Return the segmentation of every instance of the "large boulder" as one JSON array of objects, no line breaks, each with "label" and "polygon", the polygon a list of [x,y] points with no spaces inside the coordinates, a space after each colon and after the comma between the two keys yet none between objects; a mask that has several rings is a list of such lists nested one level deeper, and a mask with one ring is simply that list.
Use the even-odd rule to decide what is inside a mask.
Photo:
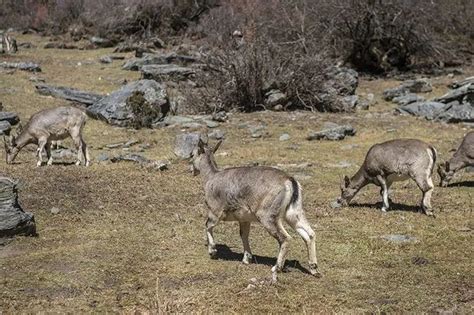
[{"label": "large boulder", "polygon": [[19,204],[18,201],[17,182],[7,177],[0,177],[0,237],[6,237],[16,235],[36,235],[36,227],[33,214],[24,211]]},{"label": "large boulder", "polygon": [[440,114],[444,111],[447,105],[443,103],[430,101],[425,101],[427,102],[421,101],[423,102],[417,102],[402,106],[396,109],[398,112],[411,114],[411,115],[424,117],[430,120],[434,119]]},{"label": "large boulder", "polygon": [[64,99],[70,101],[77,102],[89,106],[97,102],[105,96],[103,95],[97,94],[78,90],[76,89],[66,87],[46,85],[47,84],[38,84],[34,87],[36,87],[38,93],[42,95],[51,96]]},{"label": "large boulder", "polygon": [[11,62],[1,62],[0,64],[0,68],[11,69],[15,69],[24,71],[35,72],[41,72],[41,67],[37,64],[30,62],[17,62],[19,63]]},{"label": "large boulder", "polygon": [[470,103],[465,103],[459,104],[458,102],[454,102],[447,105],[446,110],[438,115],[437,119],[450,123],[469,122],[474,122],[474,104]]},{"label": "large boulder", "polygon": [[325,91],[316,96],[319,101],[321,110],[332,112],[350,112],[355,110],[359,98],[355,96],[355,92],[358,85],[358,73],[352,69],[341,67],[335,67],[328,72],[322,90]]},{"label": "large boulder", "polygon": [[141,94],[145,100],[147,105],[156,110],[158,110],[165,115],[169,107],[169,103],[166,88],[161,84],[153,80],[139,80],[128,84],[107,96],[87,108],[88,114],[95,118],[103,120],[110,124],[125,127],[131,127],[135,122],[136,116],[133,109],[130,104],[136,104],[136,102],[131,102],[131,98],[139,99]]}]

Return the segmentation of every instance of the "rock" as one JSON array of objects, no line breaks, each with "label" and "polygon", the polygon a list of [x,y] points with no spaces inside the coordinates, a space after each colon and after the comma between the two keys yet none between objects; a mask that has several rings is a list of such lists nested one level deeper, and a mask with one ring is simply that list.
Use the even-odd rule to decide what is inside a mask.
[{"label": "rock", "polygon": [[394,234],[389,234],[391,235],[386,235],[382,236],[382,238],[390,242],[399,244],[401,243],[414,242],[418,240],[414,237],[406,235]]},{"label": "rock", "polygon": [[432,91],[432,85],[428,79],[417,79],[413,80],[409,80],[404,82],[399,86],[391,89],[387,89],[383,92],[383,96],[385,100],[390,101],[394,98],[410,93],[424,93]]},{"label": "rock", "polygon": [[[318,107],[321,111],[338,112],[349,112],[354,111],[357,100],[354,94],[358,85],[358,73],[354,70],[342,67],[335,67],[326,75],[326,79],[322,88],[323,92],[315,96],[319,103]],[[348,96],[353,96],[351,97],[345,98]]]},{"label": "rock", "polygon": [[195,120],[193,118],[184,116],[180,116],[176,115],[177,116],[168,116],[164,118],[163,123],[166,126],[172,126],[176,125],[178,126],[182,126],[189,123],[195,122]]},{"label": "rock", "polygon": [[123,161],[128,162],[133,162],[138,164],[143,167],[156,170],[162,171],[168,169],[169,162],[167,161],[156,161],[150,160],[138,154],[128,154],[124,155],[120,155],[111,159],[111,163],[115,163]]},{"label": "rock", "polygon": [[196,74],[196,70],[192,68],[186,67],[170,64],[164,65],[147,65],[142,67],[141,70],[144,79],[152,79],[160,82],[169,80],[174,81],[186,80],[189,77]]},{"label": "rock", "polygon": [[96,158],[98,162],[104,162],[109,160],[109,156],[105,153],[101,153],[96,157],[98,158]]},{"label": "rock", "polygon": [[213,113],[212,116],[212,120],[219,122],[226,122],[228,120],[228,116],[226,112],[224,111],[218,111],[220,112]]},{"label": "rock", "polygon": [[223,139],[225,137],[225,133],[222,131],[218,129],[216,129],[209,133],[208,136],[210,139],[219,140]]},{"label": "rock", "polygon": [[403,95],[399,96],[398,96],[392,99],[392,102],[396,103],[401,106],[407,105],[412,103],[425,101],[425,98],[416,94],[412,93],[411,93]]},{"label": "rock", "polygon": [[352,163],[351,163],[347,161],[341,161],[336,164],[330,164],[327,166],[334,168],[348,168],[352,166]]},{"label": "rock", "polygon": [[36,83],[44,83],[45,81],[45,79],[40,77],[35,76],[31,76],[30,78],[29,76],[29,81]]},{"label": "rock", "polygon": [[454,101],[459,101],[457,102],[461,103],[465,100],[470,102],[469,103],[473,104],[474,100],[474,83],[468,83],[466,84],[453,90],[438,98],[434,99],[434,101],[441,102],[446,104],[450,103]]},{"label": "rock", "polygon": [[16,69],[24,71],[35,72],[41,72],[41,67],[37,64],[30,62],[21,62],[17,63],[5,62],[1,62],[0,64],[0,68],[11,69]]},{"label": "rock", "polygon": [[265,94],[266,99],[265,100],[265,105],[269,107],[272,107],[278,104],[282,104],[286,102],[287,98],[287,95],[279,90],[275,89],[273,90],[271,90]]},{"label": "rock", "polygon": [[7,177],[0,177],[0,237],[4,237],[16,235],[27,235],[36,236],[36,227],[33,214],[24,211],[18,202],[18,193],[17,182]]},{"label": "rock", "polygon": [[416,116],[421,116],[426,118],[430,120],[435,119],[439,114],[445,110],[446,104],[438,102],[427,101],[425,102],[419,102],[413,103],[397,108],[397,111],[401,113],[407,113]]},{"label": "rock", "polygon": [[11,125],[8,121],[0,121],[0,135],[9,135],[12,126]]},{"label": "rock", "polygon": [[330,204],[331,208],[335,209],[343,207],[342,206],[342,204],[336,200],[336,201],[331,202]]},{"label": "rock", "polygon": [[279,138],[280,141],[286,141],[290,139],[290,135],[286,133],[282,134]]},{"label": "rock", "polygon": [[187,159],[192,157],[192,153],[197,146],[200,138],[207,144],[207,139],[203,139],[201,133],[183,133],[185,134],[180,134],[176,136],[175,141],[174,151],[175,155],[183,159]]},{"label": "rock", "polygon": [[429,260],[423,257],[419,256],[413,256],[411,260],[413,264],[420,266],[424,266],[429,264],[430,262]]},{"label": "rock", "polygon": [[330,80],[324,83],[326,88],[335,89],[339,95],[346,96],[350,95],[354,95],[356,90],[358,86],[358,75],[357,71],[349,68],[341,67],[336,67],[329,73]]},{"label": "rock", "polygon": [[0,121],[5,121],[9,123],[11,125],[16,125],[20,120],[17,114],[12,112],[5,112],[1,111],[0,114]]},{"label": "rock", "polygon": [[204,127],[204,125],[200,123],[196,122],[188,122],[190,123],[185,123],[181,125],[182,128],[195,129],[200,129]]},{"label": "rock", "polygon": [[447,109],[439,114],[437,115],[436,119],[444,121],[449,123],[470,122],[474,122],[474,103],[468,103],[458,104],[458,102],[454,102],[447,105]]},{"label": "rock", "polygon": [[50,209],[50,213],[54,215],[58,214],[60,213],[60,209],[56,207],[54,207]]},{"label": "rock", "polygon": [[173,63],[186,64],[193,63],[199,61],[195,57],[183,55],[180,55],[175,52],[169,52],[171,53],[153,54],[145,54],[142,58],[138,58],[132,59],[128,61],[123,65],[122,69],[127,70],[136,71],[140,71],[144,65],[164,65]]},{"label": "rock", "polygon": [[78,49],[78,46],[74,45],[75,44],[70,44],[62,42],[50,42],[46,44],[45,44],[43,48],[46,49]]},{"label": "rock", "polygon": [[209,129],[210,128],[215,128],[219,127],[220,124],[218,122],[211,120],[203,120],[203,121]]},{"label": "rock", "polygon": [[142,94],[141,99],[149,104],[150,108],[161,113],[159,118],[163,118],[169,110],[169,104],[166,89],[164,86],[157,82],[152,80],[141,80],[129,83],[118,90],[113,92],[87,108],[88,114],[94,117],[105,121],[110,124],[123,127],[132,126],[135,122],[136,117],[130,105],[130,100],[138,93]]},{"label": "rock", "polygon": [[283,105],[279,104],[278,104],[274,106],[273,109],[275,111],[283,111],[284,109]]},{"label": "rock", "polygon": [[90,38],[90,42],[94,45],[101,48],[105,48],[112,47],[115,45],[114,42],[108,39],[99,37],[98,36],[94,36]]},{"label": "rock", "polygon": [[474,76],[463,79],[464,80],[459,81],[456,81],[449,85],[450,88],[455,89],[456,89],[465,85],[470,84],[474,84]]},{"label": "rock", "polygon": [[111,57],[107,55],[105,56],[101,56],[99,59],[100,63],[107,64],[109,64],[113,62],[113,61],[112,57]]},{"label": "rock", "polygon": [[89,106],[98,102],[104,97],[103,95],[82,91],[75,89],[66,87],[46,85],[47,84],[38,84],[35,86],[38,93],[42,95],[51,96],[64,99],[70,101],[77,102]]},{"label": "rock", "polygon": [[356,95],[349,95],[341,98],[344,108],[348,109],[349,112],[349,109],[355,109],[358,103],[359,97]]},{"label": "rock", "polygon": [[329,128],[316,132],[313,131],[308,135],[307,140],[311,141],[314,140],[341,140],[345,138],[347,136],[354,136],[356,132],[356,130],[350,125],[345,125],[341,126],[337,126]]}]

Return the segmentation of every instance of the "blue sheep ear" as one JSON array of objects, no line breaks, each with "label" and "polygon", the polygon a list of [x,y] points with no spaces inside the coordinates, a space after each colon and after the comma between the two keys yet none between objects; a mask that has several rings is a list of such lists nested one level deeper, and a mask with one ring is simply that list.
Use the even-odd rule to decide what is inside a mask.
[{"label": "blue sheep ear", "polygon": [[213,153],[215,153],[218,149],[222,143],[223,141],[224,140],[220,140],[213,149]]},{"label": "blue sheep ear", "polygon": [[346,176],[348,175],[344,176],[344,183],[346,188],[349,187],[350,184],[350,180],[348,176]]}]

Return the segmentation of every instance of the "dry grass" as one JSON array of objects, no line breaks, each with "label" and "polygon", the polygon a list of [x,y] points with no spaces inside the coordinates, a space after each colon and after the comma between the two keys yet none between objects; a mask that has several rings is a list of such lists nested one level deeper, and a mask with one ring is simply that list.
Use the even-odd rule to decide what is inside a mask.
[{"label": "dry grass", "polygon": [[[300,270],[307,264],[304,246],[294,232],[288,259],[289,272],[281,275],[279,284],[258,286],[251,290],[244,290],[252,278],[267,279],[277,251],[277,244],[259,225],[254,225],[250,238],[257,263],[245,266],[240,263],[242,250],[237,224],[223,222],[216,230],[221,260],[209,260],[205,244],[204,224],[206,211],[199,179],[191,176],[186,162],[176,162],[164,173],[146,171],[131,164],[94,164],[89,168],[57,165],[35,169],[33,153],[26,150],[20,153],[17,165],[6,165],[2,160],[3,172],[22,181],[20,201],[24,208],[35,214],[39,234],[37,238],[19,237],[0,249],[0,312],[126,311],[183,312],[323,312],[378,312],[434,312],[450,310],[460,313],[473,313],[474,299],[473,254],[472,247],[473,174],[463,173],[455,180],[462,185],[435,190],[432,201],[438,216],[435,220],[413,211],[419,203],[420,193],[414,183],[394,185],[395,210],[383,215],[378,209],[380,200],[377,187],[368,187],[360,193],[349,209],[333,210],[328,205],[339,193],[340,175],[355,172],[369,147],[374,143],[397,137],[416,137],[435,144],[443,161],[467,130],[461,125],[446,125],[409,117],[394,116],[389,112],[393,106],[380,100],[382,88],[397,85],[394,81],[362,81],[359,93],[375,93],[380,103],[368,111],[352,115],[314,114],[308,112],[233,114],[232,122],[222,126],[227,132],[227,139],[220,150],[228,154],[217,158],[220,165],[240,165],[255,161],[271,165],[310,162],[314,165],[305,171],[303,180],[305,209],[317,233],[317,245],[323,279],[315,279]],[[99,65],[97,57],[111,51],[62,51],[35,49],[22,51],[14,60],[34,60],[41,63],[44,72],[38,75],[53,83],[106,93],[116,89],[123,79],[134,80],[138,74],[120,70],[120,61],[110,65]],[[171,159],[173,137],[180,130],[130,130],[114,128],[90,119],[84,132],[94,158],[101,153],[105,144],[136,139],[153,145],[144,154],[152,159]],[[58,105],[63,101],[36,94],[28,72],[0,75],[0,99],[8,110],[17,111],[24,121],[37,110]],[[357,135],[341,142],[309,142],[304,139],[310,129],[315,130],[327,121],[352,123],[358,130]],[[240,122],[266,123],[271,136],[262,139],[252,140],[247,129],[238,127]],[[394,244],[379,238],[391,233],[408,235],[418,238],[414,243]],[[446,78],[435,78],[435,94],[444,93]],[[344,159],[354,164],[346,170],[330,166]],[[277,139],[283,131],[291,135],[290,141],[282,142]],[[20,37],[20,41],[44,41],[35,37]],[[302,171],[288,167],[290,174],[301,175]],[[52,206],[62,210],[57,216],[50,213]],[[349,151],[344,146],[348,144],[359,145]]]}]

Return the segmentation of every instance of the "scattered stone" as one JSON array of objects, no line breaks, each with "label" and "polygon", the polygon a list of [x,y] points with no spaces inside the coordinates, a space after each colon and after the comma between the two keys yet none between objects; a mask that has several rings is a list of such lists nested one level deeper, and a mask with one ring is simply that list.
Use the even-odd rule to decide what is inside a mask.
[{"label": "scattered stone", "polygon": [[251,137],[257,139],[257,138],[261,138],[263,136],[263,132],[261,131],[255,131],[257,132],[252,132],[251,135]]},{"label": "scattered stone", "polygon": [[38,84],[35,86],[38,93],[42,95],[51,96],[68,100],[68,101],[77,102],[89,106],[100,101],[104,96],[98,94],[87,92],[81,91],[76,89],[58,86],[54,86],[43,84]]},{"label": "scattered stone", "polygon": [[60,209],[56,207],[54,207],[50,209],[50,213],[54,215],[58,214],[60,213]]},{"label": "scattered stone", "polygon": [[228,120],[228,116],[227,112],[223,111],[218,111],[220,112],[213,113],[212,118],[212,120],[219,122],[226,122]]},{"label": "scattered stone", "polygon": [[290,139],[290,135],[286,133],[282,134],[279,138],[280,141],[286,141]]},{"label": "scattered stone", "polygon": [[0,68],[9,69],[16,69],[24,71],[35,72],[41,72],[41,67],[37,64],[30,62],[21,62],[17,63],[7,62],[4,62],[0,63]]},{"label": "scattered stone", "polygon": [[114,46],[114,42],[108,39],[103,38],[96,36],[94,36],[90,38],[90,42],[94,45],[101,48],[105,48],[112,47]]},{"label": "scattered stone", "polygon": [[426,118],[430,120],[435,119],[439,114],[445,110],[446,104],[438,102],[425,101],[427,102],[419,102],[413,103],[397,108],[397,111],[401,113],[407,113],[416,116],[421,116]]},{"label": "scattered stone", "polygon": [[7,121],[0,121],[0,135],[8,135],[10,133],[12,125]]},{"label": "scattered stone", "polygon": [[269,107],[272,107],[278,104],[280,104],[285,103],[287,99],[287,95],[279,90],[275,89],[274,89],[272,90],[271,90],[265,94],[266,99],[265,100],[265,105]]},{"label": "scattered stone", "polygon": [[17,114],[12,112],[5,112],[1,111],[0,114],[0,121],[5,121],[9,123],[11,125],[16,125],[20,120]]},{"label": "scattered stone", "polygon": [[196,74],[196,70],[192,68],[180,66],[172,64],[167,64],[165,65],[147,65],[142,67],[141,70],[144,79],[148,79],[155,80],[159,82],[168,80],[175,81],[186,80],[191,76]]},{"label": "scattered stone", "polygon": [[273,109],[275,111],[283,111],[284,109],[283,105],[279,104],[278,104],[274,106]]},{"label": "scattered stone", "polygon": [[220,124],[218,122],[211,120],[203,120],[203,121],[207,126],[209,128],[215,128],[219,127]]},{"label": "scattered stone", "polygon": [[74,45],[75,44],[70,44],[62,42],[50,42],[46,44],[45,44],[43,48],[46,49],[78,49],[78,46]]},{"label": "scattered stone", "polygon": [[401,106],[407,105],[412,103],[425,101],[425,98],[416,94],[412,93],[411,93],[396,97],[391,100],[395,103],[396,103]]},{"label": "scattered stone", "polygon": [[169,104],[166,89],[164,86],[157,82],[152,80],[141,80],[129,83],[118,90],[113,92],[87,108],[88,114],[95,118],[103,120],[110,124],[125,127],[133,125],[136,117],[129,105],[129,100],[138,93],[141,93],[145,101],[155,110],[161,113],[157,119],[158,120],[164,117],[169,110]]},{"label": "scattered stone", "polygon": [[354,136],[356,132],[356,130],[350,125],[345,125],[341,126],[337,126],[325,129],[317,132],[311,131],[309,135],[307,136],[307,140],[311,141],[314,140],[342,140],[347,136]]},{"label": "scattered stone", "polygon": [[36,236],[36,227],[33,214],[24,211],[18,202],[18,182],[6,177],[0,177],[0,238],[16,235],[25,235]]},{"label": "scattered stone", "polygon": [[113,61],[112,57],[111,57],[107,55],[105,56],[101,56],[99,59],[100,63],[107,64],[109,64],[113,62]]},{"label": "scattered stone", "polygon": [[192,56],[180,55],[175,52],[168,53],[144,54],[144,56],[140,58],[131,59],[124,64],[122,68],[125,70],[137,71],[141,70],[143,66],[148,65],[165,65],[173,63],[177,63],[184,64],[194,63],[199,61],[198,59]]},{"label": "scattered stone", "polygon": [[383,92],[383,96],[385,100],[390,101],[394,98],[410,93],[424,93],[432,91],[432,87],[431,82],[427,79],[421,79],[409,80],[404,82],[399,86],[391,89],[387,89]]},{"label": "scattered stone", "polygon": [[331,208],[335,209],[343,207],[342,206],[342,204],[336,200],[336,201],[331,202],[330,204]]},{"label": "scattered stone", "polygon": [[43,83],[46,81],[44,80],[46,79],[35,76],[31,76],[30,78],[29,76],[29,80],[32,82],[37,83]]},{"label": "scattered stone", "polygon": [[341,161],[336,164],[328,164],[329,167],[336,168],[350,168],[353,164],[347,161]]},{"label": "scattered stone", "polygon": [[101,153],[96,157],[98,158],[96,158],[98,162],[104,162],[109,160],[109,156],[105,153]]},{"label": "scattered stone", "polygon": [[209,133],[208,136],[210,139],[219,140],[224,139],[225,135],[226,134],[222,131],[218,129],[216,129]]},{"label": "scattered stone", "polygon": [[207,144],[207,139],[204,139],[200,133],[183,133],[185,134],[180,134],[176,136],[175,140],[175,144],[174,151],[175,155],[183,159],[187,159],[191,158],[194,150],[197,146],[200,138]]},{"label": "scattered stone", "polygon": [[120,155],[112,158],[109,160],[113,163],[122,162],[120,161],[132,162],[136,163],[146,168],[151,169],[162,171],[168,169],[168,165],[171,164],[167,161],[156,161],[150,160],[138,154],[127,154],[125,155]]},{"label": "scattered stone", "polygon": [[398,234],[389,234],[391,235],[386,235],[382,236],[382,238],[390,242],[399,244],[402,243],[414,242],[417,241],[417,238],[411,236]]}]

